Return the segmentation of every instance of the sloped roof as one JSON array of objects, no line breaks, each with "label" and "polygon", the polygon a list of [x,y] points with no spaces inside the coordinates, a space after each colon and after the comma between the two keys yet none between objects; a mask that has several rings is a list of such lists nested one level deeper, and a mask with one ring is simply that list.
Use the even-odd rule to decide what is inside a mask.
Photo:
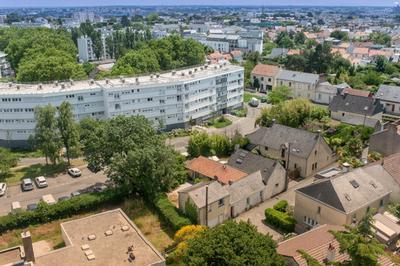
[{"label": "sloped roof", "polygon": [[233,167],[249,174],[253,173],[260,170],[264,181],[267,182],[272,173],[279,163],[276,161],[253,153],[242,149],[238,149],[229,159],[227,164]]},{"label": "sloped roof", "polygon": [[189,196],[197,207],[200,208],[205,207],[206,195],[206,187],[208,187],[208,203],[210,204],[221,199],[226,197],[230,195],[227,189],[223,185],[216,181],[208,181],[210,182],[205,182],[199,183],[193,186],[180,191],[179,193],[188,193]]},{"label": "sloped roof", "polygon": [[358,168],[352,171],[324,181],[314,183],[297,190],[299,192],[345,213],[351,213],[357,209],[389,194],[391,191],[380,183],[378,177],[374,177],[368,170],[368,168]]},{"label": "sloped roof", "polygon": [[247,198],[257,192],[261,191],[266,186],[263,182],[263,178],[260,171],[257,171],[238,181],[229,186],[228,189],[230,193],[230,200],[231,204],[232,204],[242,199]]},{"label": "sloped roof", "polygon": [[306,130],[294,128],[286,126],[279,124],[275,124],[270,127],[262,127],[247,136],[252,144],[260,145],[266,147],[270,147],[276,149],[280,149],[282,145],[288,144],[290,141],[291,149],[296,149],[296,155],[305,158],[307,158],[315,146],[318,141],[319,137],[318,133],[313,133]]},{"label": "sloped roof", "polygon": [[383,167],[392,177],[399,185],[400,183],[400,153],[396,153],[388,157],[385,157],[383,163]]},{"label": "sloped roof", "polygon": [[278,79],[291,81],[305,83],[317,84],[319,80],[319,75],[310,73],[301,72],[297,71],[283,70],[278,74],[277,79]]},{"label": "sloped roof", "polygon": [[383,107],[379,100],[368,97],[357,96],[348,94],[338,95],[333,98],[329,106],[329,110],[335,112],[341,111],[358,114],[372,116],[381,112],[383,112]]},{"label": "sloped roof", "polygon": [[252,75],[256,75],[265,76],[274,77],[279,73],[280,69],[278,66],[262,64],[257,64],[252,71]]},{"label": "sloped roof", "polygon": [[342,92],[342,94],[346,94],[345,93],[352,95],[365,97],[369,97],[373,94],[369,91],[360,90],[356,89],[350,88],[345,88]]},{"label": "sloped roof", "polygon": [[379,99],[381,99],[385,101],[395,102],[399,103],[400,101],[400,88],[399,86],[385,85],[380,85],[375,97]]},{"label": "sloped roof", "polygon": [[227,184],[230,182],[234,182],[248,175],[246,173],[241,171],[229,166],[230,165],[225,165],[207,158],[202,156],[199,157],[191,160],[186,163],[186,167],[190,170],[198,173],[211,179],[217,178],[220,183]]}]

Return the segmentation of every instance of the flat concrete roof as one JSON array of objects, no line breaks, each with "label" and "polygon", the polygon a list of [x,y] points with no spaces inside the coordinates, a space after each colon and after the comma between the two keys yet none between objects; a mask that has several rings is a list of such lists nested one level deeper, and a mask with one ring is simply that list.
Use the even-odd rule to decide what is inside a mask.
[{"label": "flat concrete roof", "polygon": [[[52,251],[46,254],[36,257],[36,265],[72,265],[76,266],[83,265],[99,265],[103,266],[122,265],[165,265],[165,259],[144,236],[140,231],[121,209],[115,209],[80,219],[67,222],[61,224],[61,228],[66,247]],[[134,262],[129,262],[128,247],[133,246],[132,250],[135,257]],[[92,260],[88,260],[86,252],[93,254],[95,258]],[[95,240],[88,240],[94,236]]]},{"label": "flat concrete roof", "polygon": [[[76,91],[100,89],[111,89],[126,87],[131,90],[132,86],[140,88],[148,86],[148,87],[161,86],[171,83],[184,82],[205,78],[209,76],[221,74],[236,70],[243,70],[242,67],[226,63],[227,64],[214,64],[199,66],[173,71],[157,74],[160,76],[156,77],[156,74],[133,77],[115,78],[111,79],[74,81],[72,83],[68,81],[55,83],[31,84],[5,83],[0,83],[0,95],[16,95],[56,93],[74,92]],[[136,82],[136,78],[138,78],[138,82]]]},{"label": "flat concrete roof", "polygon": [[23,261],[21,258],[21,247],[19,246],[15,247],[0,251],[0,265],[12,265],[17,262]]}]

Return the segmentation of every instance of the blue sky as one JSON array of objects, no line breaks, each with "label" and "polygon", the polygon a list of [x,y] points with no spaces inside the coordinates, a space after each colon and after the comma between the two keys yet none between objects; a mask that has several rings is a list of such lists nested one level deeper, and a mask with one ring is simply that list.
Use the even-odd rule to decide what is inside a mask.
[{"label": "blue sky", "polygon": [[0,7],[19,7],[42,6],[82,6],[105,5],[184,5],[188,5],[192,4],[203,5],[216,5],[214,4],[223,5],[285,5],[331,5],[340,6],[344,5],[359,6],[389,6],[393,5],[394,0],[247,0],[249,1],[241,0],[221,0],[217,1],[213,0],[60,0],[0,0]]}]

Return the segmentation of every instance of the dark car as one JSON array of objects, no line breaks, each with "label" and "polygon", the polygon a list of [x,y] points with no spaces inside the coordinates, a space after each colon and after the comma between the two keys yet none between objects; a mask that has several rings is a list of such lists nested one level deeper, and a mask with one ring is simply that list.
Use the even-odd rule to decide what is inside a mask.
[{"label": "dark car", "polygon": [[87,167],[91,172],[96,173],[100,171],[101,169],[101,167],[97,165],[90,163],[89,163]]},{"label": "dark car", "polygon": [[59,202],[68,200],[71,198],[68,196],[61,196],[63,197],[59,197],[58,200]]},{"label": "dark car", "polygon": [[34,203],[30,204],[28,204],[27,207],[28,212],[29,211],[33,211],[37,209],[38,208],[38,204]]}]

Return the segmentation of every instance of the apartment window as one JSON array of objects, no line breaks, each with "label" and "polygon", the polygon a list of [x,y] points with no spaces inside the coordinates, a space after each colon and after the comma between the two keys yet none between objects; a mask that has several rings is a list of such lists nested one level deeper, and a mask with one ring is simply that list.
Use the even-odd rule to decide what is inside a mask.
[{"label": "apartment window", "polygon": [[115,104],[115,109],[117,110],[121,109],[121,108],[120,104]]},{"label": "apartment window", "polygon": [[270,79],[269,77],[268,82],[271,82],[271,78]]},{"label": "apartment window", "polygon": [[224,199],[219,199],[218,204],[219,208],[220,207],[224,206]]},{"label": "apartment window", "polygon": [[83,101],[83,96],[78,96],[78,101]]},{"label": "apartment window", "polygon": [[342,113],[343,118],[345,115],[345,113]]},{"label": "apartment window", "polygon": [[261,77],[261,81],[264,81],[264,77]]},{"label": "apartment window", "polygon": [[289,87],[293,86],[292,85],[291,81],[290,83],[289,81]]},{"label": "apartment window", "polygon": [[147,101],[153,101],[153,98],[149,97],[151,98],[147,98]]},{"label": "apartment window", "polygon": [[165,100],[159,100],[160,104],[164,104],[165,102]]}]

